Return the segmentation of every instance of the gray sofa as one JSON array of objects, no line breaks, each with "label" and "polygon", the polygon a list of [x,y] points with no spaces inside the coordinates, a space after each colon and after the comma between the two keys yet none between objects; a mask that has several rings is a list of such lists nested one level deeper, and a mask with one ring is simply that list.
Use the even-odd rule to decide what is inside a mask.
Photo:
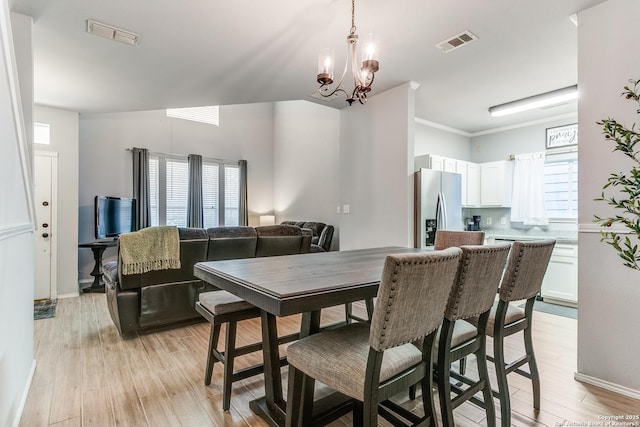
[{"label": "gray sofa", "polygon": [[280,224],[289,225],[293,225],[305,229],[310,229],[312,233],[311,252],[325,252],[331,250],[331,245],[334,232],[334,226],[320,222],[308,221],[284,221]]},{"label": "gray sofa", "polygon": [[285,255],[310,252],[311,232],[291,225],[275,225],[261,227],[222,227],[205,229],[197,228],[179,228],[181,268],[126,275],[122,274],[122,262],[118,246],[118,260],[107,263],[103,266],[108,307],[112,319],[120,334],[124,336],[159,328],[203,320],[202,316],[194,310],[200,293],[218,289],[200,280],[193,275],[193,269],[196,262],[230,259]]}]

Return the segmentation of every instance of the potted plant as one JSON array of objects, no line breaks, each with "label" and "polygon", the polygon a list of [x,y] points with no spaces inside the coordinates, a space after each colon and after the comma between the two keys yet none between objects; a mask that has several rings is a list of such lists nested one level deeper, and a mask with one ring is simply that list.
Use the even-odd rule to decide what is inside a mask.
[{"label": "potted plant", "polygon": [[[625,266],[633,269],[640,270],[640,252],[637,247],[640,235],[640,145],[636,146],[640,140],[640,134],[635,128],[635,123],[629,128],[619,123],[615,119],[609,118],[596,123],[601,126],[606,141],[611,141],[615,143],[614,152],[618,151],[632,160],[632,168],[627,172],[612,173],[603,187],[603,191],[600,197],[594,200],[603,201],[619,210],[615,216],[606,218],[595,216],[594,222],[596,222],[605,229],[617,224],[629,230],[629,234],[624,237],[613,231],[601,231],[601,241],[613,247],[622,259]],[[625,86],[622,95],[640,106],[640,80],[630,80],[630,86]],[[617,195],[604,195],[606,189],[618,191]],[[640,114],[640,107],[636,112]]]}]

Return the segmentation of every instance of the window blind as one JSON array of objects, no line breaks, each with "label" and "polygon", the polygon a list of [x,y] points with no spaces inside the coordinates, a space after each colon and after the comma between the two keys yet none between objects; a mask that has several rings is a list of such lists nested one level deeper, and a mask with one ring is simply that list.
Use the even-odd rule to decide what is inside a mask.
[{"label": "window blind", "polygon": [[578,215],[578,164],[577,159],[570,160],[554,161],[545,163],[545,200],[546,208],[549,218],[568,219],[577,219]]}]

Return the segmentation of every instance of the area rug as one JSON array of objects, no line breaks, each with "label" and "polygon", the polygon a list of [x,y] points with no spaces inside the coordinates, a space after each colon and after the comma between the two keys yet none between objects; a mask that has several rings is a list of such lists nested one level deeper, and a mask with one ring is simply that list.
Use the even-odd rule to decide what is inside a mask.
[{"label": "area rug", "polygon": [[34,320],[42,319],[51,318],[55,317],[56,310],[57,300],[43,300],[39,301],[34,301]]},{"label": "area rug", "polygon": [[[534,311],[538,311],[561,316],[574,319],[577,319],[577,309],[572,307],[562,306],[562,305],[546,303],[542,301],[535,301],[534,307]],[[523,304],[519,307],[524,308],[525,304]]]}]

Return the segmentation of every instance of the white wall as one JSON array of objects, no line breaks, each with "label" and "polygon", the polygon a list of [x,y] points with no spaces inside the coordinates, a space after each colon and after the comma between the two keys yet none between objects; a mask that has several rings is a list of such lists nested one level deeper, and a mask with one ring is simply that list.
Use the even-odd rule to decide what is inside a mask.
[{"label": "white wall", "polygon": [[420,156],[428,154],[442,156],[462,160],[470,161],[470,137],[434,127],[424,123],[418,119],[415,124],[415,156]]},{"label": "white wall", "polygon": [[[33,184],[28,164],[29,148],[28,136],[19,142],[18,135],[20,130],[24,132],[23,116],[31,117],[31,99],[26,99],[23,106],[12,102],[11,88],[20,95],[14,73],[16,65],[13,49],[23,58],[31,55],[31,19],[15,19],[14,24],[16,29],[13,35],[6,1],[0,5],[0,94],[0,191],[0,426],[17,426],[26,397],[34,366],[33,313],[34,278],[33,214],[29,206],[32,201],[31,189]],[[20,84],[30,88],[33,84],[30,71],[22,68],[27,61],[21,61],[17,65],[21,80]]]},{"label": "white wall", "polygon": [[276,216],[276,223],[286,220],[295,220],[318,221],[333,225],[335,229],[331,249],[339,249],[339,215],[335,212],[339,202],[340,176],[340,110],[304,101],[275,102],[274,113],[274,212]]},{"label": "white wall", "polygon": [[484,135],[474,136],[470,139],[471,161],[479,163],[500,160],[507,160],[511,154],[531,153],[532,152],[545,151],[546,128],[556,127],[568,124],[577,123],[577,115],[568,118],[556,119],[544,122],[502,131],[489,133]]},{"label": "white wall", "polygon": [[612,248],[599,241],[600,237],[592,223],[593,215],[608,216],[618,213],[603,202],[594,201],[610,173],[630,170],[632,163],[619,153],[612,153],[613,143],[605,142],[597,121],[611,117],[628,126],[638,122],[637,105],[619,96],[628,80],[640,78],[640,59],[631,41],[640,39],[640,28],[637,24],[637,18],[640,14],[640,3],[636,0],[610,0],[579,14],[578,41],[579,86],[580,90],[579,107],[579,163],[579,273],[578,378],[630,393],[640,399],[640,375],[638,371],[638,356],[640,352],[640,317],[637,312],[640,299],[640,272],[624,267]]},{"label": "white wall", "polygon": [[413,177],[414,155],[414,91],[408,83],[371,97],[364,107],[356,104],[341,110],[340,193],[340,205],[350,205],[350,214],[340,214],[340,250],[394,245],[411,247],[413,243]]},{"label": "white wall", "polygon": [[[205,157],[234,160],[245,159],[248,163],[248,204],[250,225],[258,225],[258,215],[273,209],[273,103],[224,106],[220,107],[220,127],[179,119],[167,118],[164,110],[106,114],[84,114],[80,116],[79,207],[79,241],[94,241],[94,196],[106,195],[132,197],[132,154],[126,148],[138,147],[147,148],[153,152],[177,154],[200,154]],[[90,279],[89,273],[94,265],[91,251],[81,250],[79,254],[79,279]],[[115,259],[115,248],[109,248],[105,253],[105,260]]]},{"label": "white wall", "polygon": [[78,221],[79,143],[79,117],[77,113],[59,109],[41,106],[35,106],[33,115],[36,122],[50,124],[50,145],[38,144],[34,146],[37,151],[50,151],[58,153],[58,204],[54,207],[57,211],[57,223],[58,229],[51,232],[57,232],[57,291],[58,297],[78,295]]}]

